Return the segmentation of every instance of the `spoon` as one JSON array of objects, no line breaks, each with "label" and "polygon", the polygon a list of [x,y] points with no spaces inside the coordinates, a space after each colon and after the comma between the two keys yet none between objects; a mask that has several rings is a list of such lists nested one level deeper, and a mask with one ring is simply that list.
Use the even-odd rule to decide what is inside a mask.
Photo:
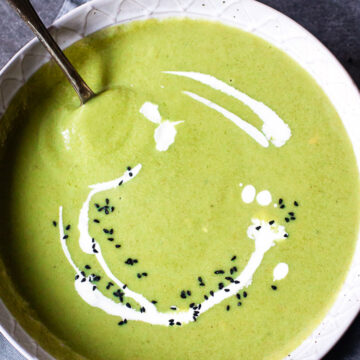
[{"label": "spoon", "polygon": [[79,96],[81,104],[85,104],[90,99],[96,95],[93,92],[83,79],[70,62],[51,35],[48,31],[33,7],[29,0],[6,0],[9,4],[31,29],[62,70]]}]

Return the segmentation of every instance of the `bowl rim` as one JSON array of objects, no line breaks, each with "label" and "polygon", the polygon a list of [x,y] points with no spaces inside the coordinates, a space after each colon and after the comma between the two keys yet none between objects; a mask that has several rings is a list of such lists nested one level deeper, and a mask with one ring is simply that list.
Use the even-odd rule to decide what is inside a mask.
[{"label": "bowl rim", "polygon": [[[337,110],[353,146],[359,170],[360,161],[360,125],[352,124],[360,115],[360,93],[358,87],[343,66],[329,50],[312,34],[292,19],[267,5],[254,0],[228,0],[226,4],[214,5],[214,1],[209,3],[210,7],[199,6],[205,1],[189,0],[117,0],[112,3],[118,5],[118,10],[126,3],[140,5],[145,11],[122,19],[118,19],[119,11],[115,17],[105,11],[111,4],[111,0],[91,0],[70,11],[58,19],[50,26],[50,30],[63,48],[103,28],[137,20],[144,20],[148,18],[166,18],[181,17],[196,18],[220,22],[246,31],[259,36],[287,54],[312,76],[328,97]],[[360,239],[359,234],[350,267],[341,289],[327,314],[319,325],[307,339],[287,357],[287,359],[316,360],[324,356],[336,343],[349,327],[360,311]],[[33,73],[51,58],[42,48],[37,39],[32,39],[15,54],[0,71],[0,118],[14,95]],[[12,316],[0,298],[0,331],[9,342],[27,359],[54,359],[51,355],[45,352],[22,328]],[[21,84],[15,86],[15,91],[5,99],[2,89],[5,80],[13,80]],[[235,5],[243,10],[242,14],[251,15],[245,20],[233,20],[232,9]],[[100,20],[88,28],[88,15],[92,12],[100,12]],[[21,65],[28,54],[41,58],[41,61],[30,61],[29,68],[25,69]],[[21,78],[6,77],[8,73],[14,72],[14,65],[21,68]],[[343,92],[351,99],[346,99],[345,94],[341,97],[346,103],[341,105],[335,98]],[[279,32],[288,30],[292,36],[283,37]],[[331,74],[331,82],[325,79]],[[104,20],[103,16],[107,16],[111,21]],[[73,21],[80,18],[84,23]],[[17,335],[12,328],[18,328]],[[62,37],[62,31],[68,32]],[[254,25],[254,18],[259,23]],[[351,111],[345,108],[350,105]],[[30,347],[23,344],[31,343]],[[349,311],[349,302],[352,303]],[[74,33],[69,35],[69,30]],[[85,14],[85,20],[81,17]],[[324,66],[325,70],[319,68]],[[3,321],[5,315],[7,320]]]}]

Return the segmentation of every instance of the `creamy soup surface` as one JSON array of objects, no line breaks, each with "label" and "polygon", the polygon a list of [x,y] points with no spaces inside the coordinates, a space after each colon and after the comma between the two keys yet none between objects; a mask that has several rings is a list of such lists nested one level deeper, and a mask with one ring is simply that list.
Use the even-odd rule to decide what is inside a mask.
[{"label": "creamy soup surface", "polygon": [[16,95],[2,121],[14,125],[1,154],[1,255],[3,260],[0,289],[2,298],[26,330],[47,350],[59,359],[253,359],[283,359],[312,332],[332,305],[348,271],[357,238],[359,215],[359,176],[352,147],[337,113],[319,86],[298,64],[272,45],[248,33],[214,22],[170,19],[162,21],[150,20],[106,29],[76,43],[65,52],[89,84],[99,95],[81,107],[74,91],[54,63],[45,64]]}]

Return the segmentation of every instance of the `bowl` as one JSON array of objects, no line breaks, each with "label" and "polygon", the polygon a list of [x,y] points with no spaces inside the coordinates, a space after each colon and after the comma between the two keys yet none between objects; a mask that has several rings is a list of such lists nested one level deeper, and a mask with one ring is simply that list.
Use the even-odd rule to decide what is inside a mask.
[{"label": "bowl", "polygon": [[[314,37],[302,27],[284,15],[254,0],[228,0],[224,1],[180,0],[93,0],[73,10],[55,22],[51,28],[51,32],[61,47],[65,48],[88,35],[106,27],[131,21],[152,18],[185,17],[219,21],[225,24],[236,27],[259,36],[285,52],[309,73],[321,87],[335,107],[343,122],[353,146],[359,168],[360,164],[360,98],[359,91],[345,70],[330,52]],[[321,323],[305,341],[287,357],[287,359],[316,360],[325,355],[343,334],[359,312],[360,308],[360,239],[359,237],[350,268],[343,286],[330,310]],[[34,39],[21,49],[0,72],[0,117],[4,113],[12,98],[24,83],[45,63],[49,60],[49,56],[38,41]],[[25,358],[46,360],[54,358],[38,345],[23,329],[0,299],[0,330],[7,339]],[[6,130],[9,124],[1,124],[1,142],[6,136]]]}]

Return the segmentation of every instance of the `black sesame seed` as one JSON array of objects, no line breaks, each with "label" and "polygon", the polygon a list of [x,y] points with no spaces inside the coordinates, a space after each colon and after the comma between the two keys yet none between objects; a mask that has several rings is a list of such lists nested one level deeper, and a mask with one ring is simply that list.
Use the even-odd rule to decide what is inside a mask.
[{"label": "black sesame seed", "polygon": [[214,291],[211,290],[210,293],[211,296],[214,296]]},{"label": "black sesame seed", "polygon": [[291,221],[290,220],[290,219],[286,217],[285,220],[287,222]]},{"label": "black sesame seed", "polygon": [[94,237],[93,239],[92,237],[92,243],[96,242],[95,241]]},{"label": "black sesame seed", "polygon": [[94,219],[93,222],[96,223],[100,223],[100,220],[96,219]]},{"label": "black sesame seed", "polygon": [[224,289],[225,292],[229,292],[230,290],[231,289],[226,289],[228,288]]},{"label": "black sesame seed", "polygon": [[237,306],[241,306],[242,304],[243,303],[239,302],[238,301]]},{"label": "black sesame seed", "polygon": [[95,249],[93,249],[93,253],[97,253],[99,252]]},{"label": "black sesame seed", "polygon": [[283,199],[281,197],[278,202],[280,205],[283,203]]},{"label": "black sesame seed", "polygon": [[186,290],[188,291],[186,292],[188,296],[191,296],[191,291],[190,290]]},{"label": "black sesame seed", "polygon": [[134,264],[135,263],[138,263],[138,260],[137,259],[133,259]]},{"label": "black sesame seed", "polygon": [[140,279],[142,276],[140,273],[137,273],[137,277]]},{"label": "black sesame seed", "polygon": [[289,212],[287,213],[291,216],[294,216],[295,215],[294,212]]},{"label": "black sesame seed", "polygon": [[76,281],[79,277],[79,275],[76,275],[75,278]]},{"label": "black sesame seed", "polygon": [[177,310],[177,307],[175,306],[171,306],[170,309],[173,310]]},{"label": "black sesame seed", "polygon": [[121,322],[118,322],[119,327],[120,326],[124,325],[124,321],[119,321]]},{"label": "black sesame seed", "polygon": [[273,225],[275,222],[276,221],[272,220],[269,222],[269,225]]},{"label": "black sesame seed", "polygon": [[226,310],[229,311],[230,309],[230,305],[227,305]]},{"label": "black sesame seed", "polygon": [[214,271],[214,274],[218,275],[219,274],[224,274],[224,271],[222,270],[218,270]]},{"label": "black sesame seed", "polygon": [[52,221],[53,226],[56,227],[57,226],[57,222],[56,221]]},{"label": "black sesame seed", "polygon": [[224,288],[224,284],[222,282],[218,284],[218,287],[220,290]]},{"label": "black sesame seed", "polygon": [[131,169],[130,165],[129,167],[128,165],[127,170],[130,171]]},{"label": "black sesame seed", "polygon": [[234,279],[232,277],[229,276],[227,277],[224,278],[232,283],[234,282]]},{"label": "black sesame seed", "polygon": [[86,281],[86,278],[83,278],[81,281],[82,283]]},{"label": "black sesame seed", "polygon": [[133,173],[131,172],[129,172],[129,176],[132,177],[133,175]]},{"label": "black sesame seed", "polygon": [[235,255],[231,258],[231,262],[232,261],[236,260],[237,256]]},{"label": "black sesame seed", "polygon": [[239,299],[240,301],[241,297],[241,296],[238,292],[236,295],[237,299]]},{"label": "black sesame seed", "polygon": [[256,229],[256,230],[260,230],[261,228],[261,226],[257,226]]},{"label": "black sesame seed", "polygon": [[236,284],[240,284],[240,281],[239,280],[235,280],[234,283]]},{"label": "black sesame seed", "polygon": [[296,217],[292,216],[291,219],[292,220],[296,220]]},{"label": "black sesame seed", "polygon": [[107,240],[112,242],[113,240],[114,242],[114,238],[110,237],[108,238],[107,239]]},{"label": "black sesame seed", "polygon": [[294,205],[297,206],[299,206],[299,203],[296,201],[294,201]]},{"label": "black sesame seed", "polygon": [[111,234],[111,236],[114,232],[113,228],[112,230],[111,228],[109,231],[109,234]]},{"label": "black sesame seed", "polygon": [[122,246],[120,244],[116,244],[115,246],[116,248],[120,248]]},{"label": "black sesame seed", "polygon": [[126,303],[126,307],[131,308],[131,307],[130,303]]},{"label": "black sesame seed", "polygon": [[286,238],[289,236],[286,232],[284,235],[285,239]]},{"label": "black sesame seed", "polygon": [[176,322],[177,327],[178,326],[181,326],[181,322]]},{"label": "black sesame seed", "polygon": [[91,269],[91,266],[89,265],[85,265],[85,269]]},{"label": "black sesame seed", "polygon": [[186,294],[184,290],[182,290],[180,294],[180,297],[184,299],[186,298]]},{"label": "black sesame seed", "polygon": [[95,286],[93,286],[92,290],[95,291],[97,287]]},{"label": "black sesame seed", "polygon": [[198,279],[198,280],[201,284],[203,282],[202,277],[199,276]]},{"label": "black sesame seed", "polygon": [[121,180],[118,185],[121,186],[123,184],[123,180]]},{"label": "black sesame seed", "polygon": [[195,305],[195,303],[192,303],[188,306],[191,308],[193,308]]},{"label": "black sesame seed", "polygon": [[272,290],[277,290],[277,286],[273,285],[271,286]]},{"label": "black sesame seed", "polygon": [[66,230],[70,230],[71,226],[72,225],[67,225],[65,229]]},{"label": "black sesame seed", "polygon": [[243,296],[245,299],[248,295],[246,291],[243,292]]},{"label": "black sesame seed", "polygon": [[283,205],[280,206],[280,209],[284,209],[285,207],[284,203]]},{"label": "black sesame seed", "polygon": [[150,301],[154,304],[157,304],[157,301],[155,300]]},{"label": "black sesame seed", "polygon": [[207,300],[208,300],[208,296],[206,295],[204,295],[204,299]]},{"label": "black sesame seed", "polygon": [[148,275],[148,273],[144,272],[143,271],[142,276],[143,276],[147,277]]},{"label": "black sesame seed", "polygon": [[108,232],[109,234],[109,230],[104,228],[103,231],[103,232],[107,234]]},{"label": "black sesame seed", "polygon": [[125,283],[122,288],[125,289],[127,288],[127,285]]},{"label": "black sesame seed", "polygon": [[116,209],[115,208],[113,205],[111,208],[111,212],[112,212]]},{"label": "black sesame seed", "polygon": [[68,235],[64,235],[63,238],[64,240],[68,238],[69,236]]},{"label": "black sesame seed", "polygon": [[94,204],[97,209],[98,207],[99,209],[100,205],[96,203]]},{"label": "black sesame seed", "polygon": [[107,198],[106,197],[105,201],[108,206],[109,203],[109,199]]}]

